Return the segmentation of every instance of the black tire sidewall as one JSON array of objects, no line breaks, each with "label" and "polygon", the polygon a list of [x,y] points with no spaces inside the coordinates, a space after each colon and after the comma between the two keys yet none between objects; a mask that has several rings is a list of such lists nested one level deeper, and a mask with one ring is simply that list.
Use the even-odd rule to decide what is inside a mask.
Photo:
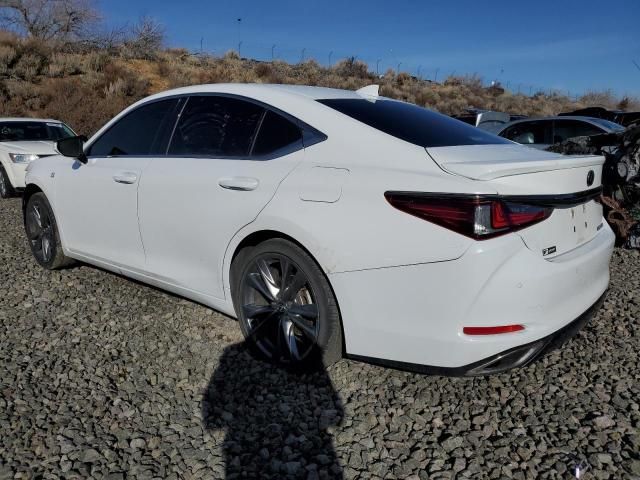
[{"label": "black tire sidewall", "polygon": [[0,190],[0,197],[6,199],[6,198],[10,198],[14,196],[15,192],[7,174],[4,168],[5,167],[0,166],[0,177],[1,175],[4,182],[6,190],[4,193]]},{"label": "black tire sidewall", "polygon": [[52,209],[44,193],[39,192],[34,194],[29,198],[25,212],[25,233],[27,233],[27,217],[31,208],[36,204],[45,209],[49,218],[54,237],[51,247],[53,252],[48,262],[43,261],[36,253],[33,247],[31,240],[27,238],[32,253],[39,265],[46,269],[51,270],[58,268],[66,264],[68,260],[63,253],[58,230],[56,219]]},{"label": "black tire sidewall", "polygon": [[[314,260],[302,249],[293,243],[283,239],[271,239],[256,246],[243,249],[234,260],[232,267],[232,294],[235,311],[244,337],[248,338],[248,324],[242,312],[244,279],[251,268],[253,261],[259,256],[266,254],[273,254],[286,256],[298,266],[305,274],[315,297],[315,301],[318,307],[319,321],[318,341],[314,352],[300,362],[281,364],[293,369],[301,367],[305,369],[322,366],[329,366],[340,358],[342,354],[342,332],[339,312],[333,292],[323,272]],[[263,353],[251,339],[246,342],[253,352],[262,358],[267,359]],[[280,363],[273,360],[269,360],[275,363]]]}]

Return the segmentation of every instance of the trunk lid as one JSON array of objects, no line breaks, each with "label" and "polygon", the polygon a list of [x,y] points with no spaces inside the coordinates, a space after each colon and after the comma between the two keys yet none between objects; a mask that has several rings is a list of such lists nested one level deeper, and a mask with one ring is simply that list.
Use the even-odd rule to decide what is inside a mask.
[{"label": "trunk lid", "polygon": [[601,186],[602,167],[605,157],[597,156],[566,156],[515,145],[481,145],[431,148],[427,149],[429,156],[446,172],[490,185],[500,196],[513,197],[517,202],[534,204],[540,202],[552,204],[554,211],[548,219],[517,232],[528,248],[545,258],[552,258],[572,250],[590,241],[603,226],[602,206],[595,199]]}]

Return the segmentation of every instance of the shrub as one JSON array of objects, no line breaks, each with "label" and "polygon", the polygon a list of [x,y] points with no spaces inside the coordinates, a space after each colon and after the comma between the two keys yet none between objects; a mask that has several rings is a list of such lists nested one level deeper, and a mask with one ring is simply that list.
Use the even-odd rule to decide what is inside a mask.
[{"label": "shrub", "polygon": [[110,64],[112,60],[112,56],[105,52],[98,51],[96,52],[90,52],[84,56],[84,70],[94,72],[102,72],[105,70],[106,66]]},{"label": "shrub", "polygon": [[60,77],[76,75],[83,73],[84,65],[83,57],[75,54],[63,54],[57,53],[52,55],[48,67],[48,75],[52,77]]},{"label": "shrub", "polygon": [[13,46],[5,44],[0,43],[0,76],[4,76],[8,75],[12,65],[17,56],[17,51]]},{"label": "shrub", "polygon": [[28,53],[19,57],[19,58],[13,67],[13,73],[17,77],[27,81],[33,81],[43,71],[44,65],[43,58],[37,55]]},{"label": "shrub", "polygon": [[272,69],[270,65],[266,63],[260,63],[255,66],[254,71],[255,75],[260,79],[267,79],[271,77],[273,73]]}]

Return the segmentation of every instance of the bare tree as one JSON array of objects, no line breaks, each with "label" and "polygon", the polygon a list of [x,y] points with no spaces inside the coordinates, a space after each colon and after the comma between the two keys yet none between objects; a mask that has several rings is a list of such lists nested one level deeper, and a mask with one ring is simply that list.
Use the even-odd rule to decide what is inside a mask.
[{"label": "bare tree", "polygon": [[84,37],[89,26],[98,21],[99,17],[92,0],[0,0],[0,25],[42,40],[73,40]]},{"label": "bare tree", "polygon": [[143,16],[131,27],[131,36],[126,40],[124,45],[131,55],[137,58],[155,58],[157,52],[162,48],[165,38],[165,31],[164,26],[159,23],[154,19],[147,16]]}]

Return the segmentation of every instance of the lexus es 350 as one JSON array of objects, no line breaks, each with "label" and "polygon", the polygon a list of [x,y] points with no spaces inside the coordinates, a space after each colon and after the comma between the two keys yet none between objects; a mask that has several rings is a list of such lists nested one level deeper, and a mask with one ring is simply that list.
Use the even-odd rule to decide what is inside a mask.
[{"label": "lexus es 350", "polygon": [[246,84],[218,84],[177,89],[146,98],[122,112],[84,144],[79,137],[58,141],[59,155],[30,163],[23,203],[26,232],[36,260],[46,269],[60,268],[78,259],[187,297],[235,317],[254,352],[276,363],[302,368],[334,362],[342,356],[426,372],[478,375],[524,365],[575,332],[590,316],[607,288],[614,235],[603,218],[600,201],[602,156],[567,157],[531,149],[415,105],[380,97],[376,85],[355,92],[314,87]]}]

